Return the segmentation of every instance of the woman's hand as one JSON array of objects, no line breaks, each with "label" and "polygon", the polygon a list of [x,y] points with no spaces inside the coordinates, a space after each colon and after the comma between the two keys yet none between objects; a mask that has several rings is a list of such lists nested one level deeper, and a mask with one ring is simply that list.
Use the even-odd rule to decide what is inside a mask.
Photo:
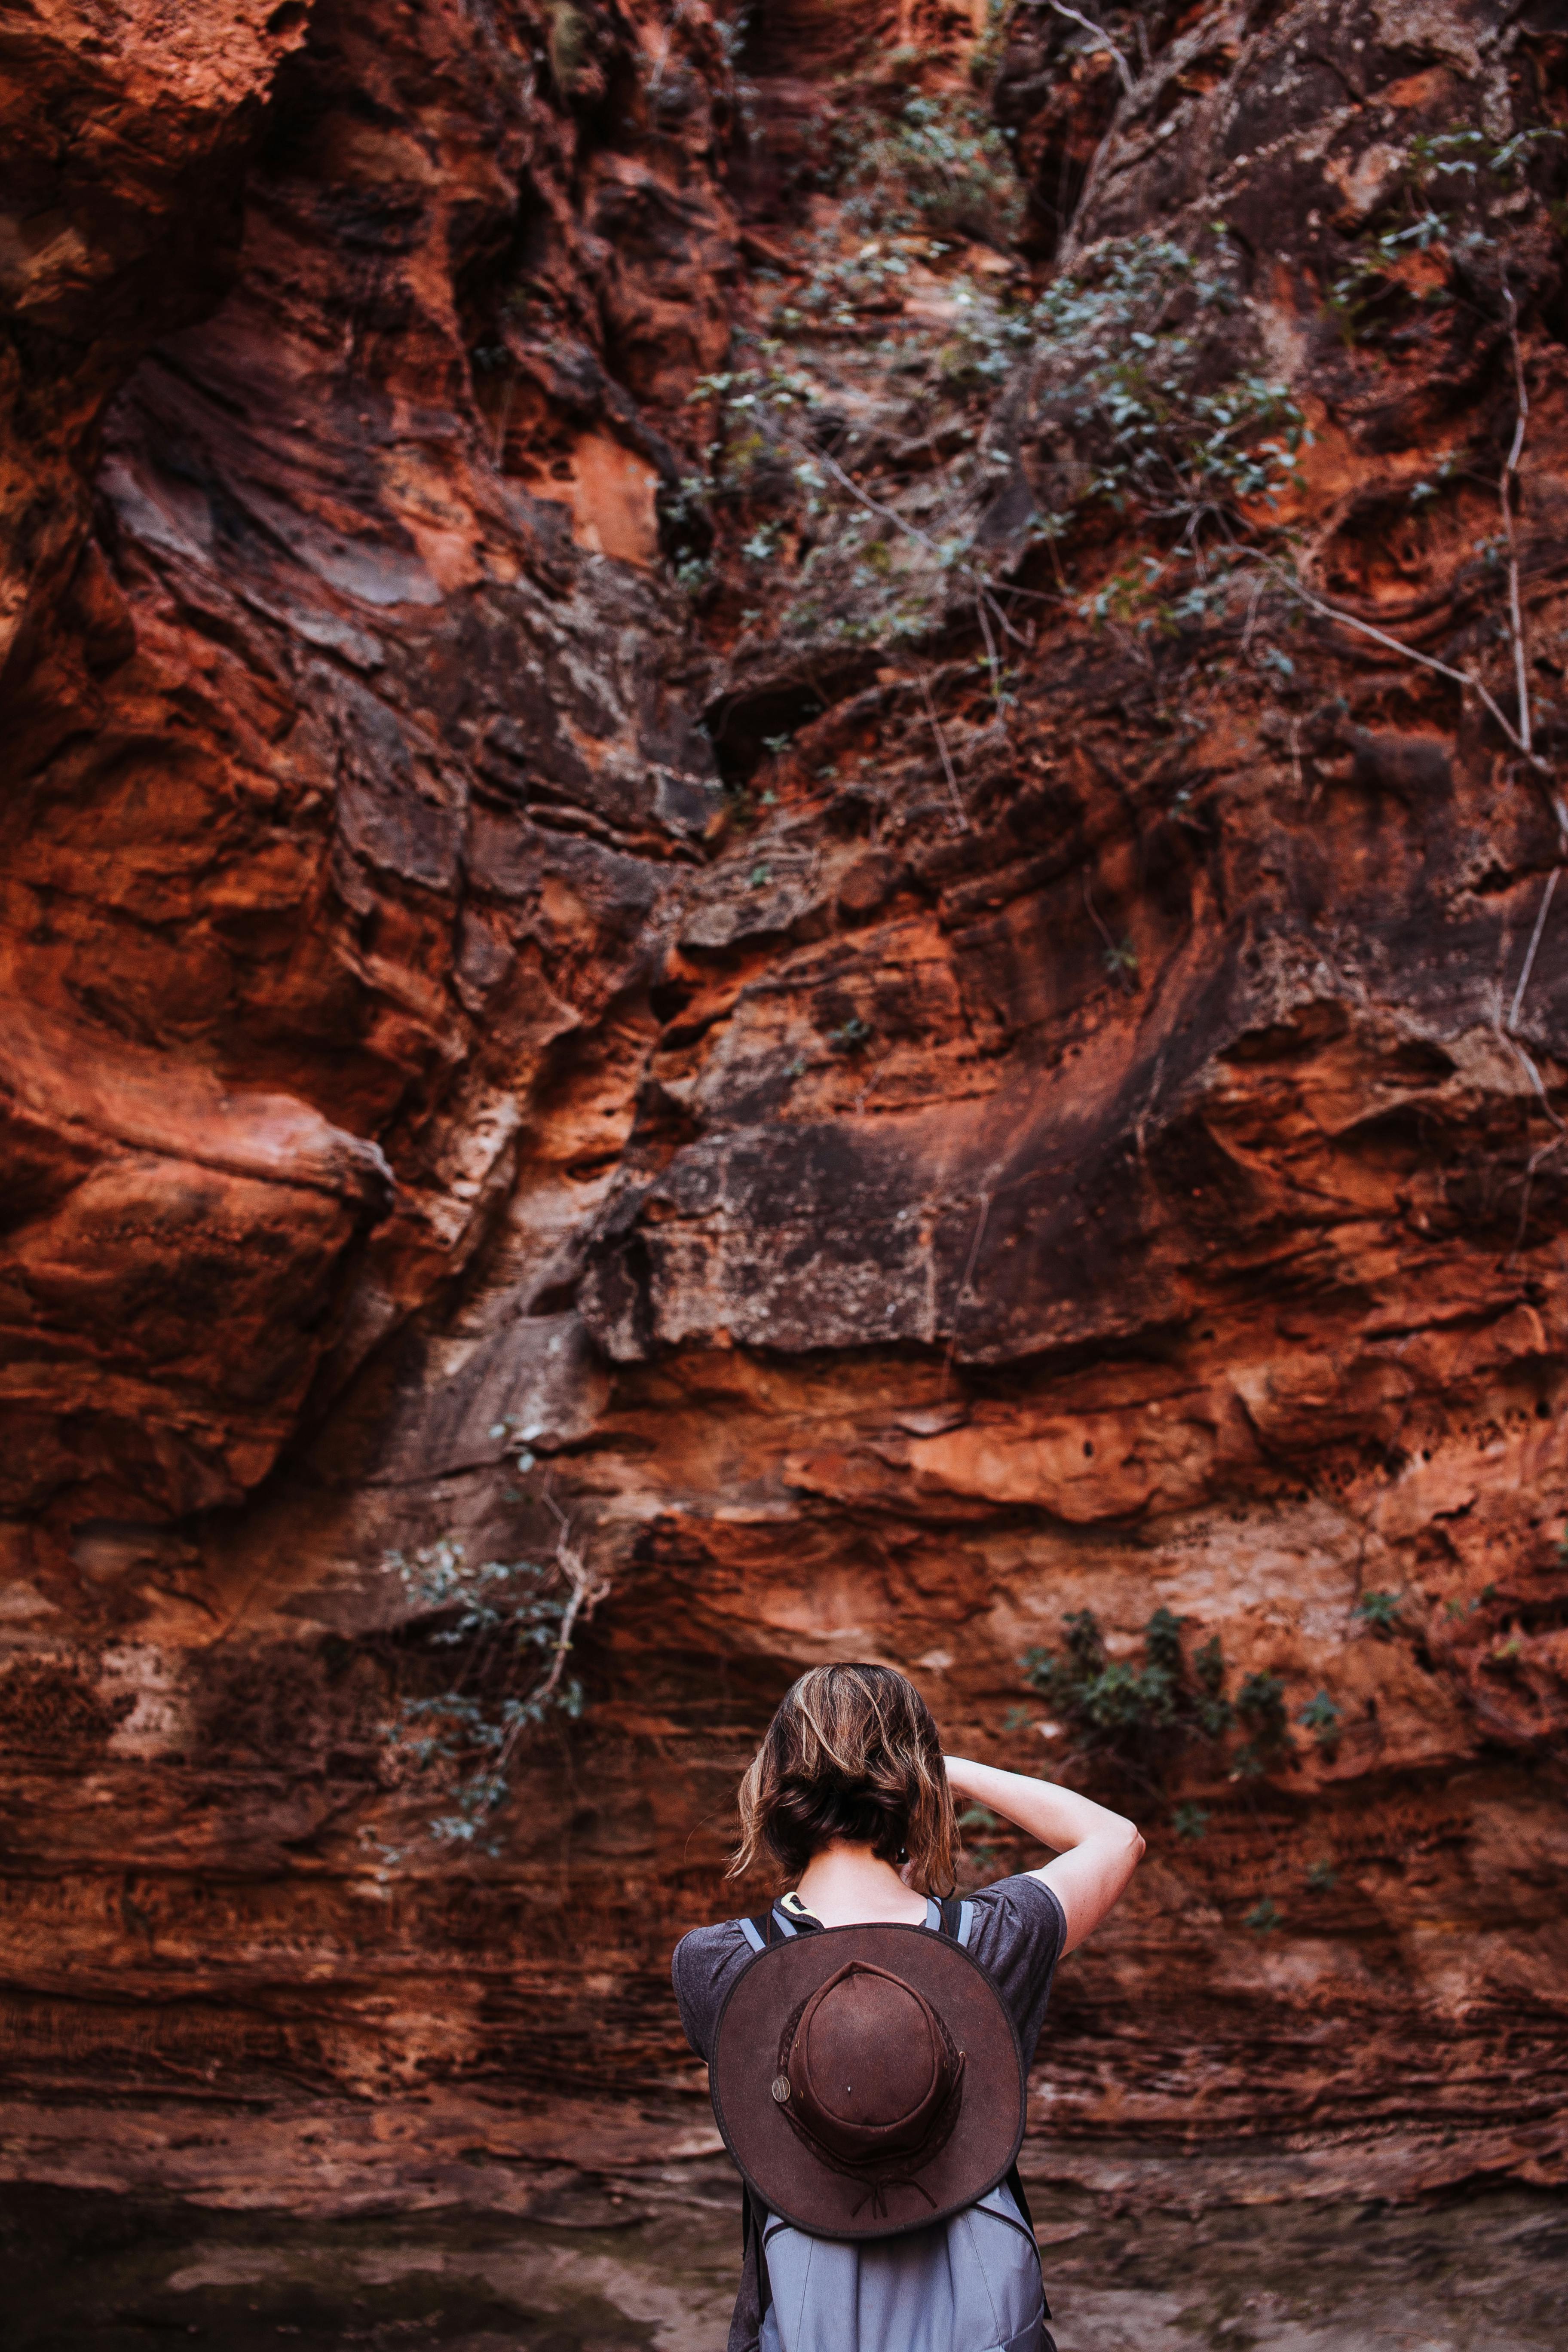
[{"label": "woman's hand", "polygon": [[952,1794],[978,1802],[1057,1851],[1057,1859],[1030,1874],[1050,1887],[1062,1905],[1068,1927],[1063,1951],[1072,1950],[1091,1933],[1121,1897],[1146,1848],[1143,1839],[1131,1822],[1058,1784],[950,1756],[944,1759]]}]

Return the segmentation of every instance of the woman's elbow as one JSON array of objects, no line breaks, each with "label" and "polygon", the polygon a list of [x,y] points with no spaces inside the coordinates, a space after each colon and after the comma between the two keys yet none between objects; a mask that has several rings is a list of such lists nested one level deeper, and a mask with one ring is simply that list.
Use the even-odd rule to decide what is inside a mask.
[{"label": "woman's elbow", "polygon": [[1146,1842],[1135,1824],[1123,1817],[1118,1817],[1118,1843],[1124,1870],[1129,1878],[1146,1853]]}]

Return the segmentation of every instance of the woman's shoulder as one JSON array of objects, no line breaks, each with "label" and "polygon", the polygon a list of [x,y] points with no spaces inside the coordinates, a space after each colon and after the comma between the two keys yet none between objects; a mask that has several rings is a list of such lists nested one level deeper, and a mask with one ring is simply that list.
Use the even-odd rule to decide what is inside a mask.
[{"label": "woman's shoulder", "polygon": [[1025,1916],[1042,1916],[1042,1908],[1053,1916],[1060,1910],[1059,1900],[1040,1874],[1031,1872],[1000,1878],[979,1889],[970,1898],[978,1908],[994,1909],[1011,1908]]},{"label": "woman's shoulder", "polygon": [[674,1963],[677,1972],[710,1966],[727,1958],[736,1951],[748,1952],[752,1948],[739,1917],[696,1927],[682,1937],[675,1948]]},{"label": "woman's shoulder", "polygon": [[707,2059],[721,2011],[731,1982],[750,1957],[753,1948],[739,1918],[694,1928],[678,1941],[672,1958],[672,1979],[683,2025],[693,2049]]},{"label": "woman's shoulder", "polygon": [[974,1934],[989,1943],[1026,1944],[1047,1948],[1053,1962],[1066,1934],[1066,1919],[1059,1898],[1037,1874],[1024,1874],[997,1880],[971,1897],[975,1912]]},{"label": "woman's shoulder", "polygon": [[1048,2001],[1055,1969],[1066,1937],[1066,1917],[1056,1894],[1036,1874],[1026,1874],[997,1881],[973,1896],[974,1914],[968,1948],[991,1977],[1018,2032],[1026,2064],[1032,2062]]}]

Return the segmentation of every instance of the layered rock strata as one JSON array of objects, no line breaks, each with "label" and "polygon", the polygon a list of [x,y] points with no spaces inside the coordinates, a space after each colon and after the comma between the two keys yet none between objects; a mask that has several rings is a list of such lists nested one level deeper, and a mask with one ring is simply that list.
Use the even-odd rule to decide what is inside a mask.
[{"label": "layered rock strata", "polygon": [[[1100,32],[1032,7],[988,27],[952,9],[417,4],[77,9],[37,0],[3,31],[5,845],[0,871],[6,2057],[12,2171],[342,2204],[381,2193],[389,2149],[434,2197],[479,2170],[712,2146],[666,1988],[672,1937],[718,1906],[732,1781],[787,1679],[818,1658],[882,1655],[919,1677],[955,1748],[1089,1775],[1148,1819],[1152,1853],[1117,1922],[1066,1971],[1037,2081],[1039,2142],[1280,2143],[1405,2188],[1488,2170],[1555,2180],[1564,2167],[1568,954],[1563,860],[1565,47],[1552,10],[1393,0],[1113,12]],[[538,1685],[569,1593],[579,1715],[550,1703],[506,1736],[510,1797],[471,1841],[433,1838],[476,1754],[417,1757],[402,1706],[461,1688],[475,1728]],[[431,1577],[486,1561],[538,1563],[522,1665],[480,1624],[463,1685]],[[1088,1610],[1110,1682],[1025,1673]],[[1179,1620],[1179,1703],[1145,1679],[1157,1610]],[[1200,1650],[1219,1637],[1221,1715],[1195,1732]],[[972,1875],[1016,1858],[976,1823]]]}]

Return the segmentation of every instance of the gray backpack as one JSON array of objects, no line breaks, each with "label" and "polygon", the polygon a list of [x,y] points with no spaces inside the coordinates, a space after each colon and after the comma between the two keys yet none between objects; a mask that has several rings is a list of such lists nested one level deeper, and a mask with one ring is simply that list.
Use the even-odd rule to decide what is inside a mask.
[{"label": "gray backpack", "polygon": [[[758,2267],[762,2308],[760,2352],[1057,2352],[1049,2332],[1039,2254],[1016,2166],[1005,2179],[978,2201],[942,2221],[894,2237],[845,2242],[814,2237],[763,2208],[749,2187],[742,2189],[744,2244],[760,2239]],[[815,1923],[793,1919],[777,1906],[763,1917],[740,1923],[755,1949],[812,1928]],[[966,1945],[973,1920],[973,1905],[928,1898],[927,1927]]]}]

